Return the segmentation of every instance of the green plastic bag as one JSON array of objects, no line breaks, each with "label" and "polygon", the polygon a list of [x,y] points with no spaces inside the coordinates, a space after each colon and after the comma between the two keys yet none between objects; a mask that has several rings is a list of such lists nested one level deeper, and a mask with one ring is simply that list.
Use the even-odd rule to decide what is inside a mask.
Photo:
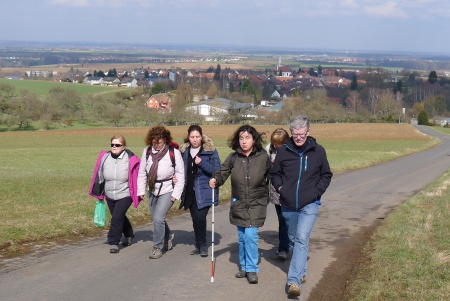
[{"label": "green plastic bag", "polygon": [[94,222],[97,226],[101,227],[105,226],[106,222],[106,207],[103,201],[97,201],[96,204],[94,214]]}]

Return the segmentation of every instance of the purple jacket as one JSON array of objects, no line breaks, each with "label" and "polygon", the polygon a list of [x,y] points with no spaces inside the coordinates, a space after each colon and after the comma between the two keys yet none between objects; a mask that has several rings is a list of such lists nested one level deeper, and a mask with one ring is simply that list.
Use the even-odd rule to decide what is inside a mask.
[{"label": "purple jacket", "polygon": [[[141,200],[141,199],[137,194],[137,178],[140,165],[140,161],[138,157],[133,153],[129,150],[125,150],[129,157],[129,167],[128,182],[130,194],[133,202],[133,207],[137,208]],[[104,183],[99,183],[98,172],[101,166],[104,161],[104,157],[109,152],[102,150],[99,155],[96,163],[90,187],[88,194],[100,200],[104,199],[103,191]]]}]

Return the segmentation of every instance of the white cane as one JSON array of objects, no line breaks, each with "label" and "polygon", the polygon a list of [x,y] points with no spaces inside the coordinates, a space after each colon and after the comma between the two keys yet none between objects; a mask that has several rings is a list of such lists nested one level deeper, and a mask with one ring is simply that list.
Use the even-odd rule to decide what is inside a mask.
[{"label": "white cane", "polygon": [[[214,206],[215,198],[215,188],[212,188],[212,239],[211,258],[211,283],[215,282],[214,281],[215,262],[214,255],[214,222],[215,218],[214,213],[215,204]],[[214,158],[212,158],[212,175],[214,178]]]}]

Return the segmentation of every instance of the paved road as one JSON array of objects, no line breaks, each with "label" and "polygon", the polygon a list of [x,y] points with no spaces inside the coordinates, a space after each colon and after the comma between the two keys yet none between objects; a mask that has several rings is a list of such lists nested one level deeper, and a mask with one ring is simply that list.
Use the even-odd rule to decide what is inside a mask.
[{"label": "paved road", "polygon": [[[171,220],[170,225],[175,234],[174,249],[157,260],[147,259],[151,246],[152,224],[137,229],[135,243],[116,254],[109,254],[108,245],[104,244],[104,238],[89,239],[74,245],[60,245],[47,252],[43,252],[3,262],[0,272],[0,300],[44,300],[48,301],[59,300],[226,300],[286,300],[285,282],[288,263],[279,262],[275,255],[277,240],[277,224],[275,209],[270,205],[266,224],[260,230],[260,252],[261,256],[259,284],[250,286],[245,279],[237,279],[233,276],[238,269],[237,238],[236,229],[228,223],[228,205],[216,207],[216,259],[215,282],[211,283],[211,259],[188,255],[192,248],[192,228],[189,214]],[[439,137],[443,142],[431,150],[399,159],[392,162],[334,177],[324,199],[324,203],[312,234],[308,280],[302,287],[301,300],[307,300],[312,289],[319,281],[324,271],[335,259],[333,255],[337,247],[361,228],[373,224],[376,219],[383,217],[393,208],[423,188],[450,168],[450,138],[423,127],[418,128],[425,133]]]}]

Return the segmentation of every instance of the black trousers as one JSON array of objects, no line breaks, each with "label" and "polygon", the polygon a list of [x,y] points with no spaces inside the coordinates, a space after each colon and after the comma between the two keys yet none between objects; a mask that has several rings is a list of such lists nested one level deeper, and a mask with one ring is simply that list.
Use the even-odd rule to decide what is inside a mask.
[{"label": "black trousers", "polygon": [[114,200],[106,198],[109,210],[111,214],[111,221],[107,239],[109,245],[118,245],[123,233],[125,237],[131,237],[133,234],[133,229],[131,224],[129,220],[126,215],[127,210],[131,206],[132,202],[131,197],[127,197],[119,200]]},{"label": "black trousers", "polygon": [[195,199],[194,201],[189,208],[193,223],[193,227],[195,236],[195,243],[197,247],[204,246],[208,245],[207,244],[206,240],[207,226],[207,215],[209,211],[210,207],[205,207],[201,209],[198,209]]}]

